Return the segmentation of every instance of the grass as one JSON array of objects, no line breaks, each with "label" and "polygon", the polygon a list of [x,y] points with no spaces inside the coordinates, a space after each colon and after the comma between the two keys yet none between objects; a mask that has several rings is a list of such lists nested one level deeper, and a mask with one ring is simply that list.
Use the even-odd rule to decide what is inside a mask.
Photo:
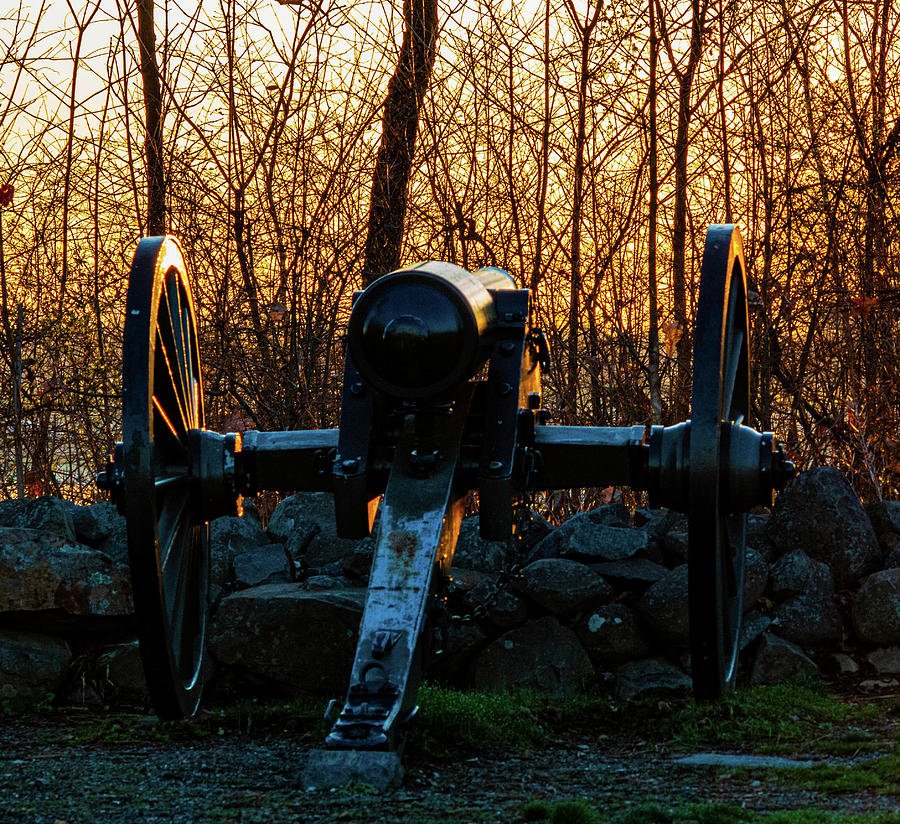
[{"label": "grass", "polygon": [[[750,749],[755,752],[780,753],[817,743],[823,746],[842,725],[865,726],[880,722],[885,718],[885,710],[875,705],[857,706],[849,704],[830,694],[817,682],[800,682],[740,689],[716,702],[698,703],[691,700],[666,718],[663,727],[671,736],[671,744],[679,749],[691,750],[703,746],[721,746],[732,748]],[[853,743],[871,745],[871,739],[855,742],[845,737],[845,747],[851,752]]]},{"label": "grass", "polygon": [[893,754],[855,763],[850,769],[845,765],[823,764],[803,770],[779,770],[776,774],[781,782],[788,785],[814,789],[820,792],[831,794],[843,794],[867,791],[885,795],[900,795],[900,756]]},{"label": "grass", "polygon": [[602,813],[593,809],[586,802],[561,802],[556,804],[541,801],[528,803],[522,810],[522,820],[552,824],[900,824],[900,811],[880,813],[852,814],[814,809],[783,811],[768,813],[752,811],[736,805],[719,803],[685,805],[675,808],[653,803],[637,805],[626,810],[609,813]]},{"label": "grass", "polygon": [[460,751],[490,749],[514,752],[543,744],[549,740],[549,732],[539,718],[547,703],[546,699],[531,691],[525,690],[510,692],[464,692],[431,685],[423,685],[418,693],[420,710],[411,738],[411,745],[422,752],[436,757],[452,755]]}]

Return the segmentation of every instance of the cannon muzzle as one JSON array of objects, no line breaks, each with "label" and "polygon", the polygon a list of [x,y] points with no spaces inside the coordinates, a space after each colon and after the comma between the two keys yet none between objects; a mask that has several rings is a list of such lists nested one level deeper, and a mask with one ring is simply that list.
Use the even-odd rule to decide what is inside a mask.
[{"label": "cannon muzzle", "polygon": [[517,288],[511,276],[503,270],[491,267],[470,272],[448,263],[428,262],[382,276],[357,297],[348,326],[349,353],[362,378],[377,390],[404,401],[437,397],[472,377],[490,354],[490,331],[497,319],[493,290]]}]

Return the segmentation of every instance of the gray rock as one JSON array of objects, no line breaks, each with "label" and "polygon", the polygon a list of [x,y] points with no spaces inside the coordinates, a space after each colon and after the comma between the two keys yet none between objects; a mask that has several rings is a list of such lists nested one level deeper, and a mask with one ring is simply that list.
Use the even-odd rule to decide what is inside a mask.
[{"label": "gray rock", "polygon": [[71,615],[85,616],[92,615],[109,616],[126,615],[132,612],[130,577],[127,568],[116,564],[105,553],[66,540],[53,533],[24,528],[0,527],[0,612],[11,611],[60,610]]},{"label": "gray rock", "polygon": [[770,517],[769,514],[748,514],[746,521],[746,544],[760,552],[767,560],[771,557],[774,552],[774,548],[768,539],[766,534],[768,521]]},{"label": "gray rock", "polygon": [[106,647],[101,653],[98,660],[101,673],[115,697],[144,701],[149,697],[138,642],[135,641]]},{"label": "gray rock", "polygon": [[615,695],[619,700],[628,701],[641,697],[652,696],[666,696],[683,694],[690,690],[692,685],[691,678],[678,667],[663,659],[654,658],[628,662],[618,667],[616,671]]},{"label": "gray rock", "polygon": [[338,577],[322,574],[312,575],[306,578],[304,585],[307,590],[331,590],[348,588],[354,585],[342,576]]},{"label": "gray rock", "polygon": [[72,653],[67,643],[59,639],[32,633],[7,630],[0,630],[0,701],[8,702],[14,709],[25,709],[47,699],[48,695],[56,692],[62,684],[72,659]]},{"label": "gray rock", "polygon": [[241,591],[223,599],[213,619],[210,631],[209,647],[214,657],[225,666],[242,668],[254,675],[280,684],[290,690],[343,694],[346,689],[353,659],[365,596],[363,588],[353,588],[316,592],[305,591],[300,584],[269,584]]},{"label": "gray rock", "polygon": [[619,589],[641,590],[661,579],[669,572],[667,568],[646,558],[640,557],[631,557],[624,560],[589,564],[589,568],[607,580],[612,581]]},{"label": "gray rock", "polygon": [[882,501],[867,503],[865,509],[875,532],[879,536],[886,533],[900,534],[900,501]]},{"label": "gray rock", "polygon": [[741,626],[738,645],[740,650],[742,651],[759,638],[771,625],[771,619],[755,610],[751,610],[743,616]]},{"label": "gray rock", "polygon": [[679,528],[670,530],[664,537],[663,545],[665,556],[674,561],[676,565],[688,562],[689,548],[688,533],[686,527],[683,529]]},{"label": "gray rock", "polygon": [[772,619],[771,632],[784,639],[805,648],[810,647],[822,647],[841,642],[842,626],[839,612],[833,600],[811,595],[800,595],[776,606],[771,615]]},{"label": "gray rock", "polygon": [[478,516],[474,515],[463,519],[461,524],[459,536],[452,561],[454,566],[463,569],[471,569],[483,572],[498,572],[504,569],[506,562],[506,542],[488,541],[482,538],[479,533],[480,523]]},{"label": "gray rock", "polygon": [[351,552],[344,555],[341,560],[342,570],[347,577],[360,582],[367,582],[369,577],[374,556],[375,541],[371,538],[367,538],[360,541],[358,546]]},{"label": "gray rock", "polygon": [[590,516],[590,520],[596,524],[614,527],[629,528],[633,526],[633,517],[631,512],[627,506],[621,503],[611,503],[594,508],[586,513],[584,513]]},{"label": "gray rock", "polygon": [[105,501],[86,506],[70,505],[77,541],[81,543],[103,551],[118,563],[128,564],[127,524],[124,517],[120,515],[112,502]]},{"label": "gray rock", "polygon": [[804,677],[814,677],[818,675],[818,669],[812,660],[808,658],[802,650],[792,643],[770,633],[764,633],[757,650],[749,682],[754,685],[778,683],[797,680]]},{"label": "gray rock", "polygon": [[521,577],[513,581],[516,592],[554,615],[567,615],[583,608],[589,608],[611,600],[615,595],[614,590],[601,577],[584,565],[571,560],[553,558],[535,561],[524,568]]},{"label": "gray rock", "polygon": [[743,611],[746,612],[753,608],[766,591],[769,577],[769,568],[764,557],[759,551],[748,545],[746,549],[745,558],[744,583],[742,595],[743,601]]},{"label": "gray rock", "polygon": [[689,605],[688,582],[688,564],[682,564],[669,572],[666,576],[648,588],[636,606],[638,611],[652,628],[665,642],[680,648],[689,647]]},{"label": "gray rock", "polygon": [[70,504],[54,496],[46,495],[35,499],[11,499],[0,502],[0,527],[33,529],[57,536],[70,543],[76,543],[77,539]]},{"label": "gray rock", "polygon": [[309,791],[345,787],[351,785],[367,785],[378,791],[383,791],[401,786],[404,772],[398,753],[386,751],[313,749],[309,753],[306,765],[300,777],[300,788]]},{"label": "gray rock", "polygon": [[673,762],[680,766],[724,767],[728,768],[767,769],[800,769],[813,767],[822,764],[822,760],[802,760],[792,759],[776,756],[759,756],[740,754],[710,753],[699,753],[693,755],[677,759]]},{"label": "gray rock", "polygon": [[664,542],[666,533],[676,521],[677,512],[666,509],[652,509],[646,508],[634,511],[633,520],[635,528],[645,533],[647,540],[646,546],[640,553],[643,557],[657,563],[662,563],[664,559]]},{"label": "gray rock", "polygon": [[464,676],[466,669],[473,659],[475,651],[483,647],[489,639],[487,634],[477,622],[471,621],[457,624],[450,623],[440,629],[437,649],[439,653],[430,661],[427,676],[445,682],[455,682]]},{"label": "gray rock", "polygon": [[830,597],[834,594],[833,580],[829,569],[826,564],[811,558],[800,549],[781,556],[771,567],[769,592],[774,600],[781,601],[800,595],[818,595]]},{"label": "gray rock", "polygon": [[884,563],[884,569],[896,568],[900,568],[900,541],[894,547],[887,552]]},{"label": "gray rock", "polygon": [[[268,524],[268,531],[274,540],[287,544],[293,555],[302,548],[306,563],[310,567],[319,567],[341,558],[357,546],[357,541],[338,537],[335,519],[333,494],[322,492],[301,492],[284,499],[277,506]],[[296,547],[291,544],[292,535],[295,543],[300,539]]]},{"label": "gray rock", "polygon": [[881,646],[885,646],[900,643],[900,568],[892,568],[877,572],[864,580],[855,598],[851,612],[851,619],[857,635],[864,642]]},{"label": "gray rock", "polygon": [[604,605],[592,610],[579,621],[574,628],[583,646],[594,664],[602,669],[609,669],[624,662],[645,657],[651,653],[652,645],[635,611],[622,603]]},{"label": "gray rock", "polygon": [[473,611],[479,608],[484,609],[484,617],[499,629],[510,629],[524,624],[528,617],[528,609],[526,603],[506,586],[499,586],[494,580],[488,579],[479,583],[467,592],[465,598],[465,604],[468,611]]},{"label": "gray rock", "polygon": [[859,672],[859,665],[851,656],[845,653],[837,652],[830,655],[830,659],[833,663],[835,671],[846,674],[854,674]]},{"label": "gray rock", "polygon": [[834,600],[834,589],[831,573],[826,564],[811,558],[801,551],[797,550],[781,557],[773,565],[770,572],[772,597],[783,601],[773,609],[771,631],[781,637],[803,647],[824,646],[841,640],[842,630],[840,615]]},{"label": "gray rock", "polygon": [[557,697],[567,697],[581,692],[593,680],[594,672],[589,658],[572,630],[561,625],[554,616],[545,616],[504,634],[479,653],[473,665],[473,682],[476,689],[506,689],[529,688]]},{"label": "gray rock", "polygon": [[818,467],[802,473],[778,496],[767,526],[766,534],[780,555],[800,549],[812,558],[826,563],[831,571],[837,588],[851,587],[863,576],[877,569],[881,561],[881,552],[872,526],[851,486],[838,469],[831,467]]},{"label": "gray rock", "polygon": [[620,560],[631,557],[648,546],[648,533],[623,524],[608,507],[602,507],[592,511],[576,514],[538,543],[528,558],[528,562],[546,558],[565,557],[597,562]]},{"label": "gray rock", "polygon": [[900,674],[900,647],[896,646],[876,649],[865,657],[873,665],[877,673],[882,674]]},{"label": "gray rock", "polygon": [[521,541],[521,548],[524,549],[526,556],[535,546],[556,528],[538,513],[529,509],[521,535],[516,537],[516,541]]},{"label": "gray rock", "polygon": [[261,546],[235,556],[234,561],[235,580],[238,588],[247,588],[269,583],[287,583],[293,579],[293,564],[286,552],[283,544],[270,544],[265,546]]},{"label": "gray rock", "polygon": [[212,583],[225,589],[232,589],[235,580],[234,567],[234,559],[239,555],[250,552],[269,543],[269,539],[255,518],[251,517],[224,516],[210,521],[210,553],[211,559],[210,578]]}]

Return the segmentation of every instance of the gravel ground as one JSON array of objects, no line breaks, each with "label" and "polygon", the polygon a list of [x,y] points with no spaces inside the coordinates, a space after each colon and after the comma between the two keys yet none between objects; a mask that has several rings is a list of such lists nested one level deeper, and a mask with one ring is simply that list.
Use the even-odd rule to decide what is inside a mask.
[{"label": "gravel ground", "polygon": [[[177,741],[136,716],[99,715],[56,711],[31,718],[0,721],[0,822],[63,824],[90,822],[327,822],[520,822],[523,805],[540,797],[552,802],[582,798],[602,812],[652,800],[672,805],[702,801],[722,801],[762,811],[808,807],[855,812],[900,809],[899,797],[871,794],[828,796],[787,788],[765,772],[749,773],[719,768],[685,768],[673,763],[684,753],[670,753],[658,744],[569,736],[563,745],[510,757],[474,753],[452,761],[434,761],[408,752],[406,780],[399,790],[379,795],[365,789],[306,792],[297,782],[309,750],[320,742],[302,730],[255,731],[251,734],[212,729],[203,736],[192,733]],[[121,719],[121,742],[116,742],[116,718]]]}]

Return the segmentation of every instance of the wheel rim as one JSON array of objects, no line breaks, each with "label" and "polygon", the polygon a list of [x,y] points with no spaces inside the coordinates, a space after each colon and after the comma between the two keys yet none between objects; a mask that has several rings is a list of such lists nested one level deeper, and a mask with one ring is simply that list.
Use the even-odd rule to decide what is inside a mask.
[{"label": "wheel rim", "polygon": [[195,310],[181,248],[173,237],[154,237],[140,241],[130,273],[123,346],[123,422],[124,496],[133,594],[139,626],[140,645],[147,683],[154,708],[161,717],[170,718],[192,714],[198,705],[203,681],[203,653],[206,629],[209,564],[208,525],[192,520],[189,432],[203,428],[204,417]]},{"label": "wheel rim", "polygon": [[729,515],[725,506],[723,462],[729,423],[749,423],[749,379],[748,318],[745,271],[740,233],[734,225],[711,226],[707,235],[701,274],[695,334],[690,438],[689,507],[689,597],[692,671],[695,695],[701,699],[717,698],[733,686],[736,672],[741,618],[745,554],[745,514]]}]

